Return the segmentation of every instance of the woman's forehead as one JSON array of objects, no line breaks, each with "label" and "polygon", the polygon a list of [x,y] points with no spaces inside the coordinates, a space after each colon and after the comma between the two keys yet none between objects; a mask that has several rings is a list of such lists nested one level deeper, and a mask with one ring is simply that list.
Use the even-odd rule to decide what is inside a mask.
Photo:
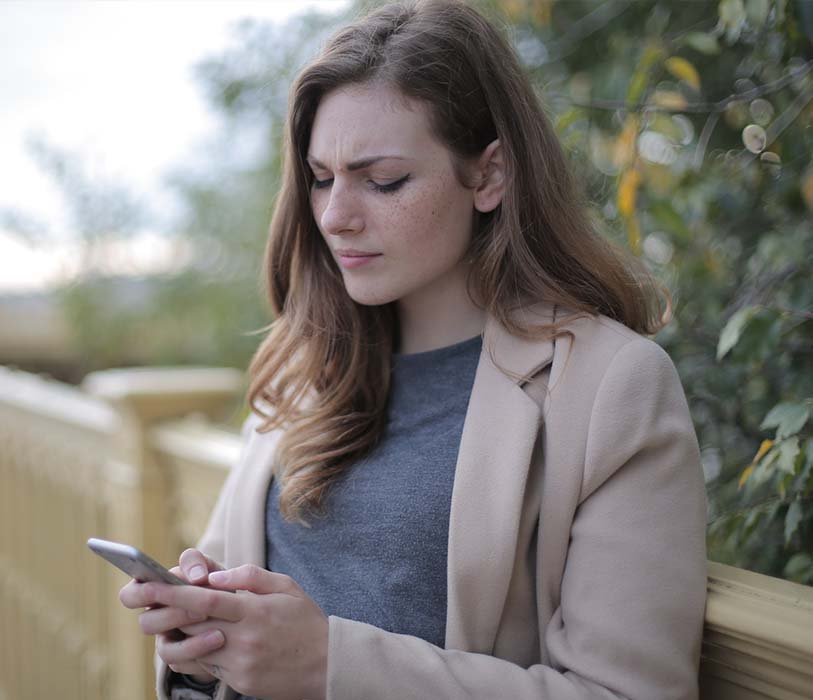
[{"label": "woman's forehead", "polygon": [[312,128],[308,155],[310,159],[331,167],[342,166],[362,160],[387,155],[409,158],[425,156],[439,146],[431,132],[425,106],[420,102],[406,98],[395,90],[384,86],[352,86],[334,90],[323,97],[317,110]]}]

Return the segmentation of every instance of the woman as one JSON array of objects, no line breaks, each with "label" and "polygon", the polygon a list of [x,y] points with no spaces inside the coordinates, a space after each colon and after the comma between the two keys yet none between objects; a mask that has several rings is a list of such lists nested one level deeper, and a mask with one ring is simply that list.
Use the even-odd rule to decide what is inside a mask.
[{"label": "woman", "polygon": [[194,586],[128,583],[120,597],[129,608],[150,607],[140,618],[144,633],[157,635],[159,697],[240,697],[370,700],[384,698],[695,699],[705,596],[705,496],[697,445],[680,383],[667,355],[644,336],[660,328],[662,313],[650,277],[594,234],[571,180],[560,146],[508,44],[480,14],[456,1],[387,6],[339,32],[296,82],[291,96],[284,181],[272,222],[266,263],[271,301],[277,318],[251,365],[253,415],[245,422],[243,457],[228,479],[199,548],[185,551],[176,570]]}]

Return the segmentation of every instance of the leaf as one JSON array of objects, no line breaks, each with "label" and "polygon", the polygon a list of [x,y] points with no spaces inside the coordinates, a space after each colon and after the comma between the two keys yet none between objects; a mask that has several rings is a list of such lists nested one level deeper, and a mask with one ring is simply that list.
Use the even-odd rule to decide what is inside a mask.
[{"label": "leaf", "polygon": [[755,466],[753,462],[743,471],[738,483],[738,490],[742,488],[746,482],[753,472]]},{"label": "leaf", "polygon": [[788,546],[793,535],[796,531],[803,517],[802,510],[799,500],[794,500],[789,507],[785,517],[785,528],[784,532],[785,536],[785,545]]},{"label": "leaf", "polygon": [[[802,490],[805,490],[813,492],[813,438],[808,438],[805,442],[805,462],[800,476],[801,482],[803,485]],[[810,480],[810,484],[804,487],[804,483]]]},{"label": "leaf", "polygon": [[658,44],[650,42],[645,47],[628,86],[626,99],[629,104],[636,104],[647,87],[650,79],[650,72],[652,68],[660,59],[663,54],[663,48]]},{"label": "leaf", "polygon": [[616,139],[613,148],[613,162],[618,168],[623,168],[632,163],[636,153],[636,147],[640,123],[637,115],[631,113],[625,121],[624,127]]},{"label": "leaf", "polygon": [[743,537],[747,540],[758,524],[761,517],[762,517],[763,513],[760,509],[754,507],[748,514],[743,525]]},{"label": "leaf", "polygon": [[635,255],[639,255],[641,251],[641,235],[640,226],[637,217],[634,215],[626,219],[627,232],[628,236],[628,243],[632,251]]},{"label": "leaf", "polygon": [[681,111],[685,109],[688,103],[686,99],[680,92],[667,90],[656,90],[653,94],[651,99],[652,103],[661,108],[673,111]]},{"label": "leaf", "polygon": [[640,181],[640,174],[637,169],[633,168],[625,171],[621,177],[618,188],[617,199],[617,205],[619,213],[626,218],[634,215],[637,196],[637,191]]},{"label": "leaf", "polygon": [[676,56],[668,58],[665,62],[665,67],[673,76],[689,85],[696,91],[700,91],[700,77],[698,72],[694,65],[684,58]]},{"label": "leaf", "polygon": [[792,556],[785,565],[783,573],[783,578],[801,583],[808,583],[813,577],[813,558],[808,552],[801,552]]},{"label": "leaf", "polygon": [[767,440],[763,440],[757,452],[749,466],[744,470],[738,482],[738,490],[742,488],[748,479],[752,474],[756,465],[771,448],[774,444],[773,440],[765,439]]},{"label": "leaf", "polygon": [[570,107],[557,118],[556,127],[557,132],[562,133],[571,125],[584,118],[585,114],[581,108],[577,107]]},{"label": "leaf", "polygon": [[764,419],[760,427],[762,429],[773,428],[777,428],[775,439],[780,440],[796,434],[800,431],[810,416],[810,411],[809,407],[801,403],[797,403],[784,402],[778,404],[771,409]]},{"label": "leaf", "polygon": [[753,316],[755,310],[754,307],[746,307],[735,312],[727,322],[720,335],[717,348],[717,361],[721,360],[738,342],[746,326]]},{"label": "leaf", "polygon": [[686,42],[689,46],[697,51],[706,55],[715,55],[720,53],[720,47],[716,37],[714,35],[701,32],[690,32],[685,38]]},{"label": "leaf", "polygon": [[774,440],[767,439],[763,440],[753,460],[753,464],[754,463],[758,462],[771,448],[774,444]]},{"label": "leaf", "polygon": [[770,7],[769,0],[747,0],[746,9],[746,15],[749,22],[753,27],[758,29],[762,27],[767,19]]},{"label": "leaf", "polygon": [[785,440],[779,444],[778,455],[776,462],[780,470],[788,474],[795,474],[795,462],[800,452],[799,441],[797,437],[793,437]]},{"label": "leaf", "polygon": [[718,7],[719,19],[721,25],[725,28],[727,40],[731,43],[735,42],[739,38],[746,20],[746,14],[744,5],[742,0],[721,0]]}]

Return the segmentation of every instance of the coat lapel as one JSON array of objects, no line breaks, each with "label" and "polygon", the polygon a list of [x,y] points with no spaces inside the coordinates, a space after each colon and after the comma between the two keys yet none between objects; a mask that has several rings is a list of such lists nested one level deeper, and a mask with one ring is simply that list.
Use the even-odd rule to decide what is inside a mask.
[{"label": "coat lapel", "polygon": [[231,511],[228,530],[231,534],[228,540],[229,548],[226,553],[226,564],[232,566],[248,563],[266,567],[266,536],[264,524],[268,489],[270,484],[274,456],[281,433],[278,431],[262,434],[253,430],[245,457],[245,467],[235,487],[240,490],[234,494],[232,502],[241,506]]},{"label": "coat lapel", "polygon": [[[553,342],[523,339],[511,335],[494,319],[489,316],[484,333],[483,349],[477,369],[463,429],[456,468],[451,507],[448,548],[446,647],[482,653],[491,653],[507,594],[516,553],[516,545],[528,470],[541,423],[541,409],[522,389],[525,380],[549,364],[553,353]],[[536,322],[549,323],[552,317],[545,306]],[[498,367],[509,371],[512,376],[507,376]]]}]

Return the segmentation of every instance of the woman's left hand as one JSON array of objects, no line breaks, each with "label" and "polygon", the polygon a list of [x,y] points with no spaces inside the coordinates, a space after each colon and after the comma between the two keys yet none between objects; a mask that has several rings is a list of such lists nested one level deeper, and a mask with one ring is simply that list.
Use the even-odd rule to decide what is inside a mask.
[{"label": "woman's left hand", "polygon": [[[324,700],[326,692],[328,633],[328,619],[312,599],[308,597],[296,582],[286,575],[271,572],[253,565],[245,565],[236,568],[210,573],[209,588],[146,583],[154,603],[180,608],[210,619],[182,627],[184,633],[193,636],[212,629],[219,629],[226,639],[223,646],[198,660],[202,667],[242,694],[277,700]],[[184,641],[159,641],[163,648],[158,651],[164,659],[172,658],[172,646]]]}]

